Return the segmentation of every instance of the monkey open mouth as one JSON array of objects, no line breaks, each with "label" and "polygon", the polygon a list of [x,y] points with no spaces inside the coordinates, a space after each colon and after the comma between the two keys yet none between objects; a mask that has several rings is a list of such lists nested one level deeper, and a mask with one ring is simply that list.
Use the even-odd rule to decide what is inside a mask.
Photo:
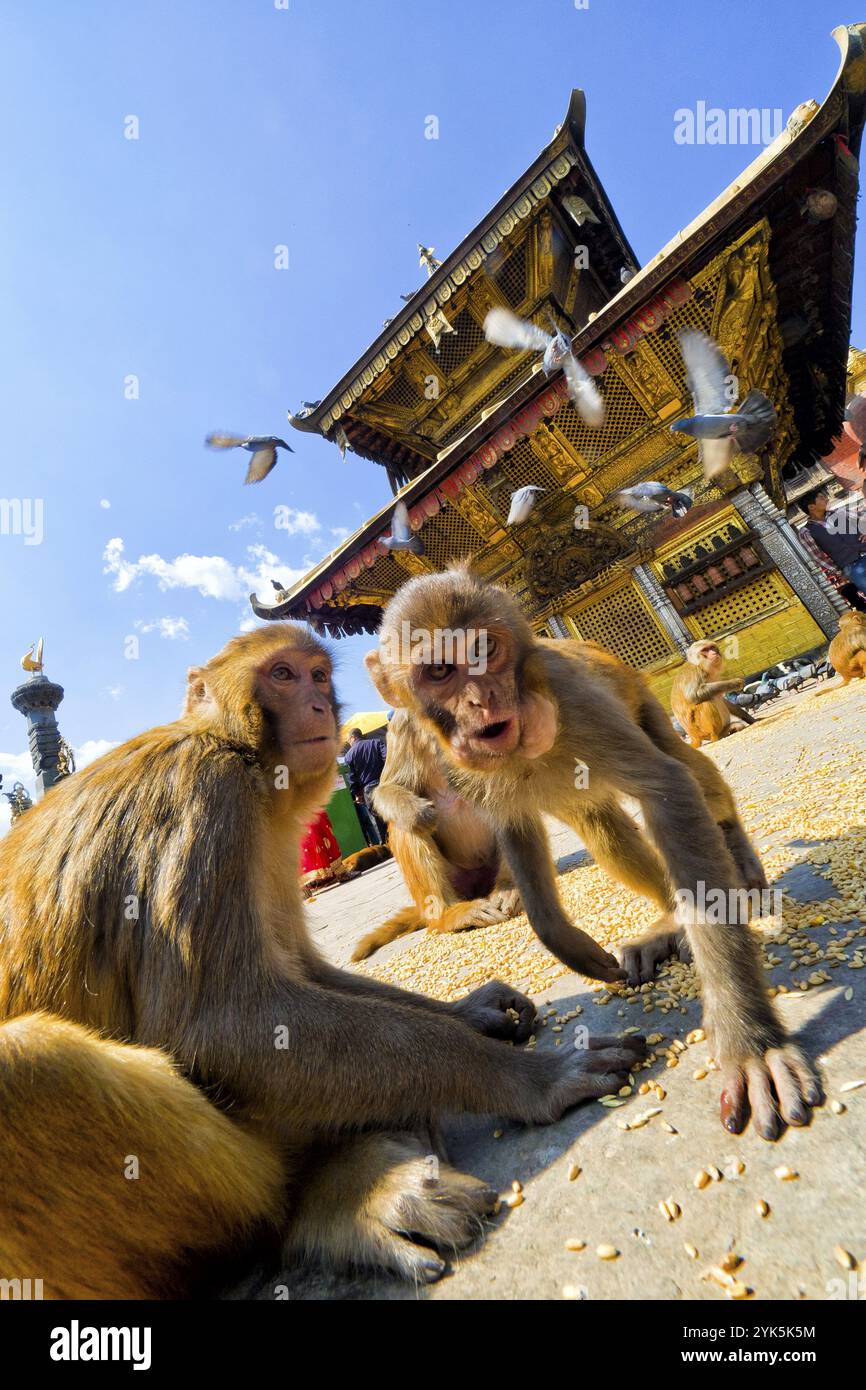
[{"label": "monkey open mouth", "polygon": [[509,754],[514,751],[520,739],[520,726],[518,718],[513,714],[501,719],[493,721],[452,740],[454,751],[460,756]]}]

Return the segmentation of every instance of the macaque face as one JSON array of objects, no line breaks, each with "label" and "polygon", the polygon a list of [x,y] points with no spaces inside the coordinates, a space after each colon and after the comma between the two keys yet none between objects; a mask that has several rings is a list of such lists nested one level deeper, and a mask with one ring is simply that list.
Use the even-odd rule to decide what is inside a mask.
[{"label": "macaque face", "polygon": [[330,661],[324,654],[287,647],[272,654],[258,667],[256,677],[256,694],[269,719],[281,754],[290,772],[314,776],[323,772],[336,761],[337,733]]},{"label": "macaque face", "polygon": [[434,723],[449,746],[451,758],[459,765],[475,771],[492,771],[501,760],[513,754],[534,758],[551,747],[556,729],[555,715],[547,702],[521,690],[517,673],[519,652],[515,640],[507,630],[486,630],[486,651],[482,660],[417,665],[410,678],[414,694],[427,717]]},{"label": "macaque face", "polygon": [[724,658],[719,648],[713,644],[709,644],[702,649],[699,659],[699,662],[707,676],[712,678],[720,674],[724,666]]}]

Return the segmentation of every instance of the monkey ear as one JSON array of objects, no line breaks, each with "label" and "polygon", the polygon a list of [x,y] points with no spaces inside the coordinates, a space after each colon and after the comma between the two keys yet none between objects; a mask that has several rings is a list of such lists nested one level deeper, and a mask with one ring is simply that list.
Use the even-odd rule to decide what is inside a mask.
[{"label": "monkey ear", "polygon": [[364,662],[371,680],[378,693],[387,704],[394,708],[405,708],[405,702],[401,697],[394,683],[390,681],[378,652],[375,648],[364,656]]},{"label": "monkey ear", "polygon": [[184,715],[195,713],[203,713],[216,707],[216,703],[206,684],[204,668],[189,668],[187,675],[187,689],[183,712]]}]

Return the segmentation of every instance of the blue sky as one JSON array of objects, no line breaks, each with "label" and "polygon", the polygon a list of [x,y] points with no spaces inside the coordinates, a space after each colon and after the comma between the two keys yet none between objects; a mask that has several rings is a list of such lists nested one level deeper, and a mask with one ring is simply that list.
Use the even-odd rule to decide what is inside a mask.
[{"label": "blue sky", "polygon": [[[255,583],[296,578],[389,497],[383,470],[289,428],[285,412],[331,387],[421,280],[415,244],[421,240],[446,254],[524,170],[561,121],[573,85],[588,92],[587,148],[638,255],[646,261],[752,160],[756,147],[675,144],[674,111],[697,104],[791,109],[829,90],[838,61],[829,30],[852,16],[833,0],[728,0],[723,4],[637,0],[500,0],[286,0],[163,0],[107,5],[104,0],[8,0],[0,17],[0,107],[4,140],[0,241],[4,439],[0,496],[44,499],[44,540],[0,534],[0,766],[9,784],[27,763],[23,721],[7,702],[27,646],[44,634],[47,673],[66,687],[62,731],[85,754],[177,714],[187,666],[212,655],[248,616],[246,596]],[[286,435],[296,448],[258,488],[241,486],[246,456],[206,452],[202,438],[211,429]],[[359,660],[368,640],[337,643],[342,697],[350,710],[377,704]],[[295,534],[273,529],[277,505],[293,508]],[[866,344],[862,293],[855,301],[854,340]],[[289,246],[289,270],[274,269],[274,246]],[[439,117],[439,140],[423,138],[429,115]],[[124,138],[128,116],[138,117],[138,140]],[[129,635],[139,637],[139,658],[127,659]],[[127,399],[129,376],[138,380],[138,399]]]}]

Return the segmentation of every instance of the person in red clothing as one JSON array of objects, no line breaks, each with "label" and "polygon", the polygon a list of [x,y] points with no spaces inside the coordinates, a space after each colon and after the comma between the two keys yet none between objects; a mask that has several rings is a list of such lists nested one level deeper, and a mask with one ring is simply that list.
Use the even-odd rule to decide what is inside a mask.
[{"label": "person in red clothing", "polygon": [[341,880],[345,876],[340,847],[328,815],[324,810],[320,810],[307,825],[300,847],[300,879],[307,896],[317,886]]}]

